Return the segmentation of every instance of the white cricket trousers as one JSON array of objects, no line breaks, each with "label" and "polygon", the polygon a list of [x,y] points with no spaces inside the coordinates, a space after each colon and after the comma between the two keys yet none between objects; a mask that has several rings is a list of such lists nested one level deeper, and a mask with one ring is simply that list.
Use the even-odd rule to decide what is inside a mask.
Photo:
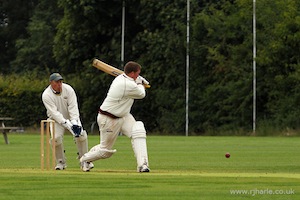
[{"label": "white cricket trousers", "polygon": [[125,117],[121,118],[114,119],[108,116],[102,114],[98,114],[97,118],[97,122],[99,127],[100,135],[100,147],[103,149],[112,149],[112,148],[114,144],[120,132],[130,138],[132,133],[132,128],[136,121],[132,115],[130,114],[126,115]]}]

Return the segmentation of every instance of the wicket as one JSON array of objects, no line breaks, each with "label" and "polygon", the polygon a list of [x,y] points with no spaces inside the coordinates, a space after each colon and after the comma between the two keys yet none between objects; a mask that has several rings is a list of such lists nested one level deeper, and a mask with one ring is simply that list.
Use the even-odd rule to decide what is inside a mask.
[{"label": "wicket", "polygon": [[[44,139],[45,129],[45,124],[46,126],[46,169],[49,170],[50,170],[50,142],[51,135],[50,133],[52,133],[52,138],[55,138],[55,121],[53,120],[49,120],[49,119],[47,120],[41,120],[41,143],[41,170],[44,170],[45,158],[45,150],[44,143],[45,143]],[[55,155],[55,139],[52,139],[51,142],[52,140],[51,146],[52,144],[52,169],[56,168],[55,167],[56,162]],[[51,132],[50,131],[51,128]]]}]

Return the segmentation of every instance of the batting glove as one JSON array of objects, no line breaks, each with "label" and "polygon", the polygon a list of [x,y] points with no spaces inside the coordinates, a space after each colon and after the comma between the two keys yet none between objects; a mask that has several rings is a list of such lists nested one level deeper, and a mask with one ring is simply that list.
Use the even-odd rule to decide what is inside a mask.
[{"label": "batting glove", "polygon": [[149,85],[149,83],[144,77],[140,76],[139,76],[142,81],[143,84],[145,85]]},{"label": "batting glove", "polygon": [[138,76],[135,81],[137,85],[142,84],[143,84],[143,80],[142,80],[141,76]]}]

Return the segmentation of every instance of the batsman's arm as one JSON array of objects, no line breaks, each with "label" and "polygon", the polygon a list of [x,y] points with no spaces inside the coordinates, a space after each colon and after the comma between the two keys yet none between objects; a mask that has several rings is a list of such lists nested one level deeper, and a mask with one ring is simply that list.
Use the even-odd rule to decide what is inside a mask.
[{"label": "batsman's arm", "polygon": [[[122,70],[116,68],[101,61],[97,59],[94,59],[92,64],[95,68],[99,69],[104,72],[113,76],[117,76],[124,73]],[[150,87],[149,83],[144,83],[144,87],[146,88],[150,88]]]}]

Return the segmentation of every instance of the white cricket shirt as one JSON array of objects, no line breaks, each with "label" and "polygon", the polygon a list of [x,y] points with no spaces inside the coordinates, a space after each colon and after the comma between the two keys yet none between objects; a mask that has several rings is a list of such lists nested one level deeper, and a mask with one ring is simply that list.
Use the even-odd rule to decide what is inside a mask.
[{"label": "white cricket shirt", "polygon": [[65,83],[62,83],[62,92],[59,94],[55,94],[52,89],[50,84],[46,89],[45,89],[42,95],[42,100],[47,110],[47,116],[55,121],[60,124],[64,123],[66,119],[73,120],[78,120],[79,122],[79,112],[77,98],[76,94],[73,88],[69,85]]},{"label": "white cricket shirt", "polygon": [[130,77],[125,74],[121,74],[114,79],[107,94],[107,96],[104,101],[100,107],[101,110],[106,111],[118,117],[123,117],[128,114],[129,114],[132,106],[134,102],[134,99],[140,99],[144,98],[146,94],[145,89],[143,85],[137,85],[133,78]]}]

